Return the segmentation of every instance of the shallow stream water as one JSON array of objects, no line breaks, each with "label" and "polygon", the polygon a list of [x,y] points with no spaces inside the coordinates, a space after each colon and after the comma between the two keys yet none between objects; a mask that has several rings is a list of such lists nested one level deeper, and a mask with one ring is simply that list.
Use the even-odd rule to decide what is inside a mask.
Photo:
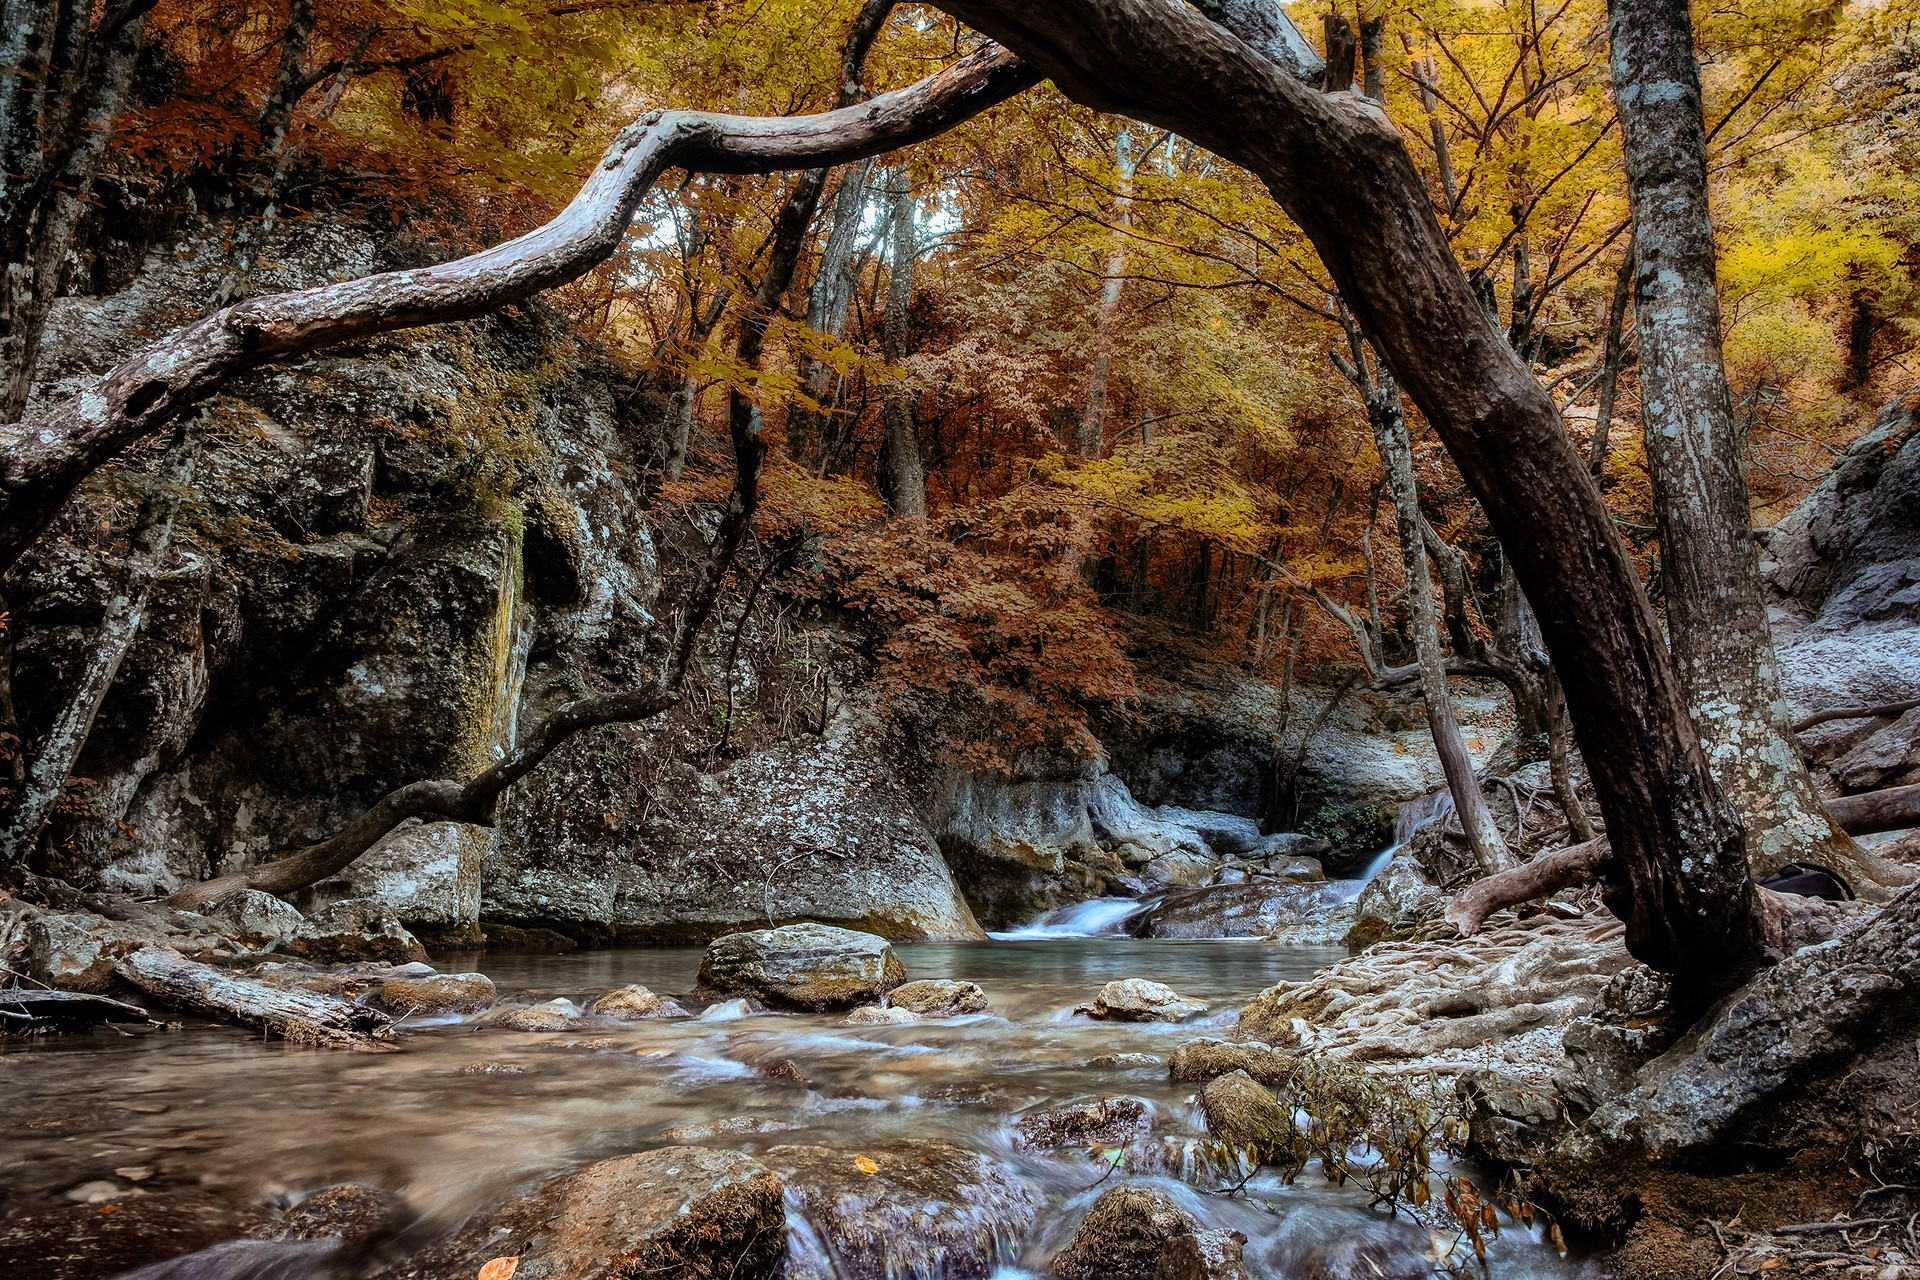
[{"label": "shallow stream water", "polygon": [[[1027,1108],[1108,1094],[1145,1099],[1178,1150],[1197,1152],[1204,1132],[1188,1085],[1173,1084],[1159,1065],[1089,1066],[1102,1054],[1165,1055],[1183,1040],[1208,1033],[1208,1020],[1175,1026],[1095,1023],[1071,1012],[1112,978],[1149,977],[1213,1004],[1213,1026],[1273,981],[1303,977],[1346,953],[1257,943],[1039,937],[986,943],[900,946],[910,977],[971,979],[986,990],[994,1015],[905,1026],[845,1026],[838,1015],[733,1015],[723,1006],[701,1020],[606,1024],[575,1033],[533,1034],[453,1023],[417,1027],[396,1053],[368,1054],[298,1050],[189,1018],[188,1029],[126,1038],[103,1029],[86,1036],[0,1041],[0,1094],[12,1119],[0,1145],[0,1180],[9,1213],[56,1202],[80,1184],[118,1181],[129,1193],[191,1185],[237,1200],[290,1200],[309,1190],[349,1181],[394,1190],[424,1215],[453,1222],[592,1161],[680,1141],[755,1152],[782,1143],[815,1143],[846,1151],[893,1137],[943,1138],[1015,1166],[1049,1201],[1031,1235],[1008,1244],[1002,1277],[1040,1275],[1094,1198],[1117,1180],[1091,1156],[1044,1157],[1017,1149],[1010,1125]],[[1309,1173],[1288,1188],[1263,1175],[1232,1196],[1205,1194],[1223,1181],[1194,1154],[1187,1175],[1155,1181],[1206,1223],[1245,1231],[1250,1275],[1284,1277],[1301,1240],[1381,1231],[1362,1194]],[[691,989],[701,952],[690,948],[434,957],[442,972],[476,968],[494,978],[504,1003],[593,996],[636,981],[667,995]],[[1492,1275],[1512,1280],[1576,1277],[1583,1272],[1511,1225],[1494,1247]],[[146,1171],[136,1187],[115,1170]]]}]

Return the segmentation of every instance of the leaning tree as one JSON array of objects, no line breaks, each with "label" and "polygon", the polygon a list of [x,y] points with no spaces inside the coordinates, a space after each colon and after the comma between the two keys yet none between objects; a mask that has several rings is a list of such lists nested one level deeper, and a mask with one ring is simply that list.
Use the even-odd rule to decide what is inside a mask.
[{"label": "leaning tree", "polygon": [[[1312,54],[1270,0],[1196,0],[1193,8],[1162,0],[945,0],[941,8],[997,41],[914,86],[812,117],[753,119],[677,111],[652,111],[620,134],[572,203],[542,229],[455,262],[242,302],[152,343],[36,423],[9,430],[0,477],[0,570],[13,564],[87,475],[244,371],[375,332],[473,317],[579,276],[615,252],[645,191],[669,168],[755,174],[857,161],[933,136],[1046,78],[1075,101],[1175,131],[1252,171],[1309,238],[1367,338],[1443,440],[1511,558],[1554,660],[1608,826],[1607,894],[1636,956],[1677,976],[1681,989],[1699,998],[1737,983],[1765,961],[1765,920],[1748,869],[1740,817],[1715,785],[1663,637],[1585,461],[1575,452],[1552,400],[1491,320],[1454,258],[1400,137],[1378,105],[1347,90],[1326,94],[1311,79]],[[418,783],[405,805],[367,815],[352,843],[412,812],[468,814],[538,758],[517,750],[484,783]],[[651,709],[658,693],[634,691],[632,711]],[[735,448],[759,448],[736,428]]]}]

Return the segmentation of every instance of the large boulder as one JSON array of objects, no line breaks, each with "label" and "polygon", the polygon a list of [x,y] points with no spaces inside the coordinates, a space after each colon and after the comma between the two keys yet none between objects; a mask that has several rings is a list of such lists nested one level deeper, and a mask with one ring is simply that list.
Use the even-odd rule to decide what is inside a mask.
[{"label": "large boulder", "polygon": [[1220,864],[1210,856],[1184,849],[1177,849],[1149,860],[1140,871],[1141,878],[1151,887],[1159,889],[1178,888],[1193,888],[1210,884],[1219,872]]},{"label": "large boulder", "polygon": [[484,973],[436,974],[425,977],[404,977],[389,979],[373,989],[367,1002],[397,1017],[409,1015],[434,1017],[481,1012],[491,1007],[495,1000],[495,985]]},{"label": "large boulder", "polygon": [[409,824],[392,833],[334,877],[313,887],[309,896],[317,903],[347,897],[369,900],[384,906],[410,930],[434,934],[437,945],[476,941],[482,890],[482,875],[493,836],[493,829],[469,823],[441,821]]},{"label": "large boulder", "polygon": [[310,915],[280,947],[281,953],[315,962],[380,961],[390,963],[424,962],[426,949],[400,922],[388,906],[362,899],[347,899],[327,905]]},{"label": "large boulder", "polygon": [[739,1153],[678,1145],[601,1162],[572,1175],[559,1178],[437,1244],[377,1274],[375,1280],[435,1280],[476,1276],[483,1264],[500,1255],[521,1257],[514,1280],[632,1280],[661,1275],[680,1280],[771,1280],[780,1274],[786,1249],[786,1217],[781,1178],[763,1164]]},{"label": "large boulder", "polygon": [[690,1016],[689,1012],[675,1001],[659,996],[643,985],[630,984],[609,992],[593,1001],[589,1010],[593,1015],[627,1021],[663,1018],[678,1018]]},{"label": "large boulder", "polygon": [[825,1242],[846,1280],[888,1280],[901,1276],[939,1277],[943,1280],[984,1280],[1012,1262],[1042,1203],[1040,1195],[1004,1163],[936,1139],[888,1139],[859,1148],[794,1145],[773,1147],[761,1158],[785,1180],[794,1209]]},{"label": "large boulder", "polygon": [[1119,1186],[1100,1195],[1068,1244],[1050,1263],[1050,1273],[1059,1280],[1154,1280],[1163,1249],[1173,1237],[1192,1233],[1199,1224],[1160,1190],[1139,1186]]},{"label": "large boulder", "polygon": [[1247,883],[1218,885],[1169,894],[1158,904],[1129,921],[1128,929],[1138,937],[1179,939],[1260,938],[1291,946],[1336,946],[1347,934],[1355,917],[1351,889],[1341,882],[1287,883],[1257,880]]},{"label": "large boulder", "polygon": [[876,1001],[908,980],[905,969],[884,937],[821,924],[809,923],[729,934],[708,946],[698,974],[701,989],[722,994],[754,997],[773,1007],[814,1012],[851,1008]]},{"label": "large boulder", "polygon": [[483,910],[487,922],[553,928],[600,944],[701,944],[759,923],[815,920],[902,940],[979,940],[985,935],[904,786],[874,744],[882,740],[870,712],[854,699],[819,736],[805,734],[754,750],[713,773],[694,769],[651,729],[562,747],[520,785],[488,857]]},{"label": "large boulder", "polygon": [[210,911],[207,915],[230,929],[236,939],[250,945],[262,947],[285,942],[296,934],[304,922],[304,917],[296,908],[276,896],[257,890],[248,889],[234,895]]},{"label": "large boulder", "polygon": [[1152,1117],[1147,1104],[1138,1098],[1116,1097],[1036,1109],[1021,1116],[1014,1126],[1015,1137],[1024,1146],[1039,1149],[1077,1149],[1122,1146],[1144,1139],[1152,1130]]},{"label": "large boulder", "polygon": [[1445,905],[1445,896],[1429,879],[1411,850],[1403,850],[1392,857],[1385,868],[1368,881],[1355,903],[1354,920],[1344,940],[1351,946],[1364,947],[1374,942],[1407,939],[1438,918]]},{"label": "large boulder", "polygon": [[1089,1005],[1080,1006],[1076,1011],[1097,1019],[1136,1022],[1180,1022],[1205,1012],[1208,1007],[1206,1002],[1181,996],[1165,984],[1138,978],[1108,981]]}]

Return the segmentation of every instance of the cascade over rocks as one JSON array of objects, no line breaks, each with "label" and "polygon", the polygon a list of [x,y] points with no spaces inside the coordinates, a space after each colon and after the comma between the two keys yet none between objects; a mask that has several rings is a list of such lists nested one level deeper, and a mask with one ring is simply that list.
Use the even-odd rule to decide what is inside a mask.
[{"label": "cascade over rocks", "polygon": [[859,1151],[812,1145],[775,1146],[761,1158],[783,1178],[798,1214],[818,1233],[849,1280],[885,1280],[898,1275],[946,1276],[958,1280],[984,1280],[1011,1260],[1005,1253],[1030,1230],[1042,1201],[1037,1193],[1004,1164],[939,1139],[902,1138],[870,1143]]}]

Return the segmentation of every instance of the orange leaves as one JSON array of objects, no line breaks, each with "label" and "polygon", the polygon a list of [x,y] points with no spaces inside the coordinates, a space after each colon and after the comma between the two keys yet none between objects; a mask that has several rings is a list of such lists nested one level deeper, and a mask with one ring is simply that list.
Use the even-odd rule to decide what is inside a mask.
[{"label": "orange leaves", "polygon": [[519,1261],[518,1256],[505,1256],[492,1259],[482,1266],[478,1273],[477,1280],[510,1280],[516,1273]]}]

